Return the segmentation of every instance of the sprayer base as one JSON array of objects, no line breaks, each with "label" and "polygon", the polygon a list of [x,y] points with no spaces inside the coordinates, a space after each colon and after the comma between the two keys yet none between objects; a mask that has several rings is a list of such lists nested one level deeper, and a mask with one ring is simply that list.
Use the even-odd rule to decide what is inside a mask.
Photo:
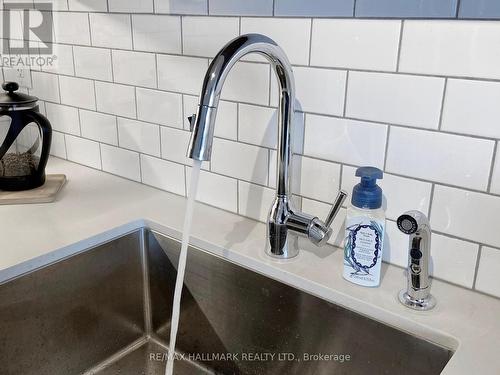
[{"label": "sprayer base", "polygon": [[399,301],[405,306],[414,310],[422,311],[426,311],[431,309],[435,307],[436,303],[436,299],[431,295],[423,299],[414,299],[408,295],[407,290],[400,290],[398,297]]}]

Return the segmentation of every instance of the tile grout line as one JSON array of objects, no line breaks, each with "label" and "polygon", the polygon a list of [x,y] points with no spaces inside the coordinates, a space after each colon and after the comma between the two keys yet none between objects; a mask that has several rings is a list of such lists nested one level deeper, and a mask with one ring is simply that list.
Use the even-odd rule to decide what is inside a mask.
[{"label": "tile grout line", "polygon": [[445,103],[447,92],[448,78],[446,77],[444,81],[444,83],[442,97],[441,103],[439,116],[438,121],[438,125],[437,130],[440,131],[442,130],[442,125],[444,110]]},{"label": "tile grout line", "polygon": [[477,256],[474,273],[473,283],[471,288],[472,290],[476,290],[477,280],[479,270],[480,262],[480,261],[482,254],[483,246],[485,245],[480,245],[478,251]]},{"label": "tile grout line", "polygon": [[429,221],[431,220],[432,208],[434,200],[435,186],[437,185],[434,183],[432,183],[431,188],[431,190],[429,198],[429,203],[427,215]]},{"label": "tile grout line", "polygon": [[405,21],[403,20],[401,20],[401,22],[399,34],[398,48],[397,52],[396,71],[397,72],[399,72],[399,68],[401,56],[402,44],[404,29]]},{"label": "tile grout line", "polygon": [[308,61],[308,66],[311,66],[312,53],[312,49],[313,31],[313,18],[311,18],[310,21],[310,27],[309,44],[309,49],[308,54],[309,52]]},{"label": "tile grout line", "polygon": [[384,157],[383,166],[384,174],[387,168],[388,153],[389,147],[390,138],[391,126],[389,125],[388,124],[387,129],[384,151]]},{"label": "tile grout line", "polygon": [[491,190],[493,181],[493,177],[495,169],[497,152],[498,152],[498,142],[495,142],[493,150],[492,157],[491,161],[489,174],[487,186],[487,192],[491,194]]}]

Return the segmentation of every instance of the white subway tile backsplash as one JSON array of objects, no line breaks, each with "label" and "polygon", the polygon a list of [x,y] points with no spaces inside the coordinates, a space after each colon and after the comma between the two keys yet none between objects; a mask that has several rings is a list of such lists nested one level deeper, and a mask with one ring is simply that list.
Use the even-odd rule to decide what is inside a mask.
[{"label": "white subway tile backsplash", "polygon": [[90,21],[92,46],[115,48],[132,49],[131,19],[129,15],[121,14],[111,14],[89,13]]},{"label": "white subway tile backsplash", "polygon": [[59,81],[61,97],[61,103],[78,107],[95,110],[96,108],[94,85],[94,81],[91,80],[64,76],[60,76]]},{"label": "white subway tile backsplash", "polygon": [[219,50],[227,43],[234,38],[239,35],[239,19],[235,17],[183,17],[182,21],[183,39],[183,52],[188,55],[208,57],[214,57]]},{"label": "white subway tile backsplash", "polygon": [[76,11],[82,11],[107,12],[107,0],[68,0],[68,4],[69,10]]},{"label": "white subway tile backsplash", "polygon": [[390,220],[386,220],[385,234],[382,257],[383,261],[402,267],[408,267],[408,257],[409,237],[398,229],[396,222]]},{"label": "white subway tile backsplash", "polygon": [[133,180],[137,181],[141,181],[141,172],[139,154],[135,152],[112,146],[101,144],[102,169],[107,172]]},{"label": "white subway tile backsplash", "polygon": [[155,54],[129,51],[113,50],[112,53],[113,73],[115,82],[139,86],[155,88],[157,86],[156,69],[156,61]]},{"label": "white subway tile backsplash", "polygon": [[500,78],[500,49],[496,47],[500,44],[500,24],[495,21],[490,22],[480,21],[434,21],[422,20],[420,21],[406,21],[403,34],[399,69],[403,72],[470,77],[492,78],[496,79]]},{"label": "white subway tile backsplash", "polygon": [[48,119],[49,119],[54,130],[69,134],[80,135],[80,127],[79,122],[78,109],[71,107],[50,103],[46,103],[46,115]]},{"label": "white subway tile backsplash", "polygon": [[142,182],[146,184],[154,187],[181,195],[185,195],[185,189],[184,166],[164,160],[141,154],[140,156],[141,162],[142,178]]},{"label": "white subway tile backsplash", "polygon": [[257,183],[263,185],[267,184],[268,169],[268,153],[266,149],[255,146],[244,144],[222,139],[216,138],[213,143],[212,157],[211,162],[211,171],[222,174],[235,177],[244,180]]},{"label": "white subway tile backsplash", "polygon": [[449,79],[447,84],[442,119],[442,130],[458,133],[489,137],[500,138],[500,127],[496,125],[500,123],[500,88],[500,83],[496,82],[491,82],[468,80]]},{"label": "white subway tile backsplash", "polygon": [[346,108],[346,116],[368,120],[392,123],[416,127],[438,129],[444,83],[444,79],[431,77],[420,77],[416,76],[361,72],[349,72]]},{"label": "white subway tile backsplash", "polygon": [[52,141],[50,150],[50,154],[56,157],[62,158],[65,159],[67,158],[65,140],[65,135],[62,133],[55,131],[53,131],[52,136]]},{"label": "white subway tile backsplash", "polygon": [[53,15],[55,38],[57,43],[85,45],[90,45],[90,35],[88,15],[85,13],[59,12],[54,12]]},{"label": "white subway tile backsplash", "polygon": [[[296,98],[298,102],[295,107],[296,110],[334,115],[342,115],[344,108],[345,90],[347,73],[345,71],[302,67],[293,67],[296,86]],[[279,98],[277,80],[273,78],[271,89],[271,104],[277,107]]]},{"label": "white subway tile backsplash", "polygon": [[500,249],[497,249],[489,247],[483,247],[481,251],[481,257],[480,259],[476,283],[476,289],[482,292],[498,297],[500,297],[500,276],[498,272],[500,265]]},{"label": "white subway tile backsplash", "polygon": [[277,110],[273,108],[262,107],[244,104],[240,104],[239,107],[238,132],[238,140],[247,143],[251,143],[256,145],[275,149],[277,144],[278,116]]},{"label": "white subway tile backsplash", "polygon": [[[224,87],[221,95],[223,99],[238,101],[263,105],[267,105],[269,100],[269,65],[260,63],[238,62],[234,66],[226,79]],[[202,79],[199,83],[198,91],[201,90]]]},{"label": "white subway tile backsplash", "polygon": [[310,156],[316,157],[332,161],[358,165],[370,165],[378,167],[383,167],[384,161],[385,149],[387,126],[383,125],[337,118],[333,118],[315,115],[306,115],[305,133],[304,140],[304,154]]},{"label": "white subway tile backsplash", "polygon": [[209,14],[214,15],[246,15],[257,16],[262,15],[271,16],[273,12],[273,0],[254,0],[250,1],[244,0],[211,0],[209,3]]},{"label": "white subway tile backsplash", "polygon": [[255,33],[259,33],[267,36],[274,40],[284,51],[292,64],[308,65],[309,59],[309,51],[311,19],[257,18],[241,18],[241,34]]},{"label": "white subway tile backsplash", "polygon": [[134,49],[138,50],[162,53],[176,53],[180,54],[182,50],[181,43],[181,18],[177,16],[151,15],[132,15],[132,22]]},{"label": "white subway tile backsplash", "polygon": [[341,169],[339,164],[316,159],[309,158],[304,156],[295,155],[293,161],[293,171],[292,176],[293,186],[292,191],[296,194],[309,198],[332,203],[339,189],[340,185]]},{"label": "white subway tile backsplash", "polygon": [[473,241],[493,246],[500,246],[500,231],[492,229],[491,223],[495,223],[500,209],[500,197],[454,188],[436,185],[433,198],[433,202],[431,212],[431,223],[434,230]]},{"label": "white subway tile backsplash", "polygon": [[397,64],[399,39],[401,20],[365,20],[343,19],[314,19],[313,24],[311,55],[311,64],[318,66],[391,71],[395,71]]},{"label": "white subway tile backsplash", "polygon": [[[227,210],[233,212],[237,212],[238,185],[236,179],[231,178],[208,172],[202,170],[199,177],[196,199],[201,202]],[[187,190],[189,192],[191,176],[191,168],[186,166]]]},{"label": "white subway tile backsplash", "polygon": [[[384,197],[383,202],[383,206],[386,211],[386,216],[391,219],[395,220],[404,212],[408,210],[420,210],[428,216],[431,196],[431,183],[393,175],[388,173],[384,173],[383,179],[377,182],[382,189]],[[356,168],[344,165],[342,172],[342,188],[351,195],[353,187],[360,182],[360,178],[355,176]]]},{"label": "white subway tile backsplash", "polygon": [[95,140],[101,142],[113,145],[118,145],[118,141],[117,122],[116,117],[112,115],[108,115],[92,111],[84,110],[79,110],[80,118],[81,132],[83,137]]},{"label": "white subway tile backsplash", "polygon": [[494,141],[485,140],[429,131],[392,127],[390,133],[386,168],[388,172],[439,182],[480,190],[486,190],[494,146]]},{"label": "white subway tile backsplash", "polygon": [[145,13],[153,11],[153,0],[108,0],[109,11],[112,12],[140,13]]},{"label": "white subway tile backsplash", "polygon": [[75,70],[75,74],[80,77],[100,80],[109,81],[113,81],[111,58],[111,53],[109,49],[88,47],[75,46],[73,47]]},{"label": "white subway tile backsplash", "polygon": [[[217,117],[214,133],[216,137],[237,140],[237,133],[238,113],[237,104],[235,103],[224,101],[219,101],[219,105],[217,111]],[[199,101],[198,97],[186,95],[183,95],[184,109],[184,129],[189,130],[190,127],[188,117],[196,113],[197,111]]]},{"label": "white subway tile backsplash", "polygon": [[89,140],[82,138],[69,135],[65,135],[66,140],[66,144],[67,156],[68,160],[76,162],[97,169],[101,169],[101,159],[100,154],[99,143]]},{"label": "white subway tile backsplash", "polygon": [[54,102],[60,102],[59,81],[59,76],[54,74],[33,71],[31,72],[33,87],[31,91],[30,89],[30,94],[37,96],[40,99],[49,101]]},{"label": "white subway tile backsplash", "polygon": [[203,58],[195,58],[182,56],[164,55],[158,55],[157,58],[158,80],[158,85],[160,89],[196,95],[200,93],[203,81],[208,65],[208,60]]},{"label": "white subway tile backsplash", "polygon": [[494,163],[494,167],[492,172],[491,183],[490,189],[491,193],[498,194],[500,195],[500,154],[498,151],[498,141],[497,143],[497,151],[495,157]]},{"label": "white subway tile backsplash", "polygon": [[118,132],[119,146],[125,148],[155,156],[160,156],[160,130],[158,125],[122,118],[118,117]]},{"label": "white subway tile backsplash", "polygon": [[272,203],[275,196],[275,190],[242,181],[238,181],[239,195],[239,214],[262,222],[266,221]]},{"label": "white subway tile backsplash", "polygon": [[205,0],[154,0],[155,12],[158,13],[185,14],[207,14],[208,10],[207,6],[208,2]]},{"label": "white subway tile backsplash", "polygon": [[141,88],[136,88],[137,104],[137,116],[139,120],[141,120],[169,126],[182,128],[182,95],[178,94]]},{"label": "white subway tile backsplash", "polygon": [[74,69],[73,54],[73,47],[69,45],[53,44],[47,43],[47,47],[48,46],[52,48],[52,54],[57,57],[54,62],[50,65],[42,66],[42,71],[66,75],[74,75],[75,73]]},{"label": "white subway tile backsplash", "polygon": [[162,158],[184,164],[191,165],[193,161],[186,156],[190,138],[190,132],[184,130],[167,127],[160,127],[161,137],[161,152]]},{"label": "white subway tile backsplash", "polygon": [[119,115],[129,117],[135,117],[136,115],[135,91],[133,87],[129,86],[115,84],[95,81],[96,98],[97,110],[101,112]]}]

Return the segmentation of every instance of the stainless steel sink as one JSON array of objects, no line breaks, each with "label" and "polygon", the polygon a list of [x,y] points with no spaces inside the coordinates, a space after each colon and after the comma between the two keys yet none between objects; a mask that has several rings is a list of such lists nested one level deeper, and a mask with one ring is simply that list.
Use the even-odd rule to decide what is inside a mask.
[{"label": "stainless steel sink", "polygon": [[[4,375],[109,374],[163,374],[165,363],[177,262],[180,245],[178,241],[143,229],[1,284],[0,291],[0,373]],[[176,374],[385,374],[439,374],[453,354],[450,350],[393,328],[197,249],[190,249],[182,302],[176,368]]]}]

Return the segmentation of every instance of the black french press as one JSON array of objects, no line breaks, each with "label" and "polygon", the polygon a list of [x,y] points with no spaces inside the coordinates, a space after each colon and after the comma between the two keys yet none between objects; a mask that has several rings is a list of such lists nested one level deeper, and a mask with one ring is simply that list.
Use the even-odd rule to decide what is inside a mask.
[{"label": "black french press", "polygon": [[15,191],[32,189],[41,186],[45,183],[45,168],[49,157],[52,135],[52,128],[50,123],[39,111],[38,98],[17,91],[20,86],[15,82],[4,82],[1,87],[6,91],[0,94],[0,190]]}]

